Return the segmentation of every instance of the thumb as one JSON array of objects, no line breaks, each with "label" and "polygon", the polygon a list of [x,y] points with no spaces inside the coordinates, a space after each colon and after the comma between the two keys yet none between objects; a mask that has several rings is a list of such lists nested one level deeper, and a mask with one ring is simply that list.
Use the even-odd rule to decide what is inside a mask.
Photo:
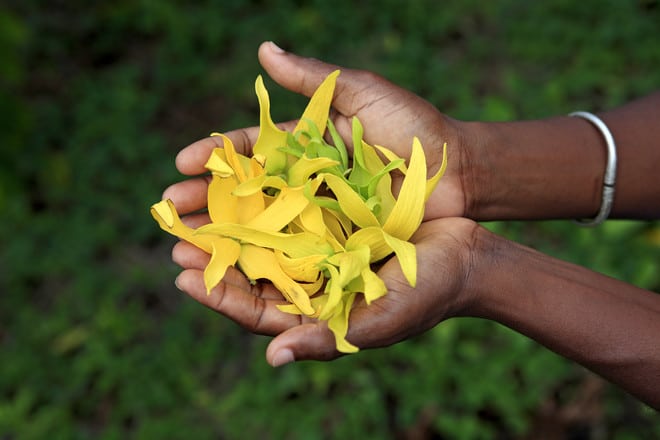
[{"label": "thumb", "polygon": [[318,322],[304,324],[293,327],[281,333],[271,341],[266,351],[266,359],[274,368],[291,362],[302,360],[331,360],[342,355],[335,349],[335,338],[325,323]]},{"label": "thumb", "polygon": [[294,92],[310,97],[326,77],[335,70],[340,69],[341,73],[337,80],[333,102],[335,109],[347,116],[354,116],[365,104],[359,99],[355,99],[361,96],[360,92],[373,87],[380,77],[369,72],[344,68],[312,58],[302,57],[285,51],[270,41],[261,44],[258,53],[259,61],[270,77],[280,85]]}]

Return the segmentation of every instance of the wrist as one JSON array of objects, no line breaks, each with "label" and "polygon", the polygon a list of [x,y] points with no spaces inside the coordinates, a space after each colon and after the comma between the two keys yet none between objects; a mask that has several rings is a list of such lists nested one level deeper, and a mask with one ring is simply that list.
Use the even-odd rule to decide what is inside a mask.
[{"label": "wrist", "polygon": [[501,123],[497,122],[460,122],[461,143],[463,151],[463,180],[466,203],[466,215],[477,220],[582,218],[593,216],[599,209],[606,153],[601,137],[595,128],[586,121],[568,117],[559,117],[544,120]]}]

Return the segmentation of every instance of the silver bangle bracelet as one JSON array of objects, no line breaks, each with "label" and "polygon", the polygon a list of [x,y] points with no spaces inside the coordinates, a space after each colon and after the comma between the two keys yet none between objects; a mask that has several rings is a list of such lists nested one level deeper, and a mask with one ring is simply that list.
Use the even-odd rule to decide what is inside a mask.
[{"label": "silver bangle bracelet", "polygon": [[598,128],[606,142],[607,150],[607,163],[604,176],[601,206],[597,215],[592,219],[581,219],[575,221],[582,226],[597,226],[607,219],[611,211],[614,198],[616,178],[617,158],[616,146],[612,134],[604,122],[598,117],[591,113],[583,111],[577,111],[569,114],[569,116],[580,117],[586,119]]}]

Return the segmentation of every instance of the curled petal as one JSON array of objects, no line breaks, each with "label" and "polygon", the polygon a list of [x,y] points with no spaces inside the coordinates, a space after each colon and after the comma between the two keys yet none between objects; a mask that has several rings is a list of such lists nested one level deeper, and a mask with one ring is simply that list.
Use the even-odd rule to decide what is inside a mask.
[{"label": "curled petal", "polygon": [[336,161],[325,157],[310,158],[304,155],[299,159],[289,168],[288,175],[288,184],[291,186],[299,186],[304,184],[309,179],[311,175],[319,171],[340,164]]},{"label": "curled petal", "polygon": [[240,182],[243,182],[247,180],[246,170],[249,170],[250,166],[250,159],[236,152],[233,142],[225,135],[220,133],[212,133],[212,136],[218,136],[222,138],[223,142],[223,148],[227,163],[232,169]]},{"label": "curled petal", "polygon": [[235,264],[240,254],[241,247],[239,243],[231,239],[221,238],[216,238],[212,244],[212,252],[210,261],[204,271],[204,281],[207,291],[207,295],[221,281],[225,274],[228,267]]},{"label": "curled petal", "polygon": [[259,75],[255,83],[255,88],[260,107],[260,129],[258,137],[253,148],[253,152],[266,158],[264,166],[268,173],[274,175],[281,173],[284,169],[287,162],[286,154],[278,149],[286,145],[287,136],[287,132],[276,127],[271,118],[270,111],[270,102],[268,93],[263,83],[263,78]]},{"label": "curled petal", "polygon": [[354,353],[360,350],[359,348],[347,341],[346,336],[348,329],[348,324],[349,316],[356,294],[352,293],[345,298],[342,309],[328,320],[328,327],[333,333],[335,337],[335,342],[337,350],[343,353]]},{"label": "curled petal", "polygon": [[231,176],[235,174],[233,169],[227,162],[225,153],[223,148],[215,148],[210,155],[205,167],[215,175],[222,177],[227,177]]},{"label": "curled petal", "polygon": [[210,254],[212,251],[212,243],[215,237],[202,234],[196,234],[195,230],[183,224],[178,215],[172,201],[168,199],[159,202],[153,205],[150,210],[152,216],[163,230],[184,240],[196,246]]}]

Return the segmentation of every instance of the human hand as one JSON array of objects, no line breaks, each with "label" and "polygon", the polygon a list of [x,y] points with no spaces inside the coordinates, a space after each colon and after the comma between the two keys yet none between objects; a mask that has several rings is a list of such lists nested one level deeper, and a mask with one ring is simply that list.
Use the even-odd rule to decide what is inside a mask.
[{"label": "human hand", "polygon": [[[377,271],[388,289],[388,294],[367,306],[361,299],[355,302],[350,316],[347,340],[361,348],[371,348],[387,346],[423,332],[450,317],[460,315],[471,300],[469,281],[473,232],[477,226],[473,221],[460,218],[447,218],[423,223],[411,240],[416,244],[418,259],[418,279],[415,289],[409,286],[394,256]],[[233,320],[251,332],[275,337],[270,343],[266,353],[267,361],[275,367],[295,360],[329,360],[342,355],[336,350],[335,339],[326,322],[281,312],[275,305],[285,303],[281,294],[269,283],[252,284],[237,270],[230,268],[221,283],[207,295],[203,279],[203,271],[209,260],[209,255],[189,243],[181,241],[173,249],[173,260],[184,268],[176,283],[178,287],[199,302]]]},{"label": "human hand", "polygon": [[[461,151],[455,122],[441,113],[427,101],[401,88],[370,72],[340,68],[341,72],[337,82],[331,117],[339,133],[351,150],[351,119],[356,115],[364,127],[364,140],[369,143],[385,146],[402,157],[410,158],[413,137],[418,136],[425,150],[429,176],[435,174],[441,164],[443,143],[448,142],[448,168],[426,206],[425,219],[465,215],[466,204],[464,182],[472,179],[464,179],[462,175],[467,168],[461,161],[465,156]],[[264,68],[275,81],[286,88],[309,97],[327,75],[339,67],[313,59],[305,58],[283,52],[272,43],[263,43],[259,50],[259,59]],[[213,148],[223,146],[220,137],[210,137],[194,143],[180,152],[176,161],[177,168],[184,174],[193,176],[207,172],[204,166]],[[206,180],[202,178],[177,184],[167,190],[164,197],[172,199],[179,212],[192,212],[206,207]],[[233,142],[238,152],[249,156],[258,135],[258,126],[225,133]],[[396,172],[393,176],[393,184],[395,188],[401,184],[404,177]],[[280,125],[291,130],[297,121],[291,121]]]}]

